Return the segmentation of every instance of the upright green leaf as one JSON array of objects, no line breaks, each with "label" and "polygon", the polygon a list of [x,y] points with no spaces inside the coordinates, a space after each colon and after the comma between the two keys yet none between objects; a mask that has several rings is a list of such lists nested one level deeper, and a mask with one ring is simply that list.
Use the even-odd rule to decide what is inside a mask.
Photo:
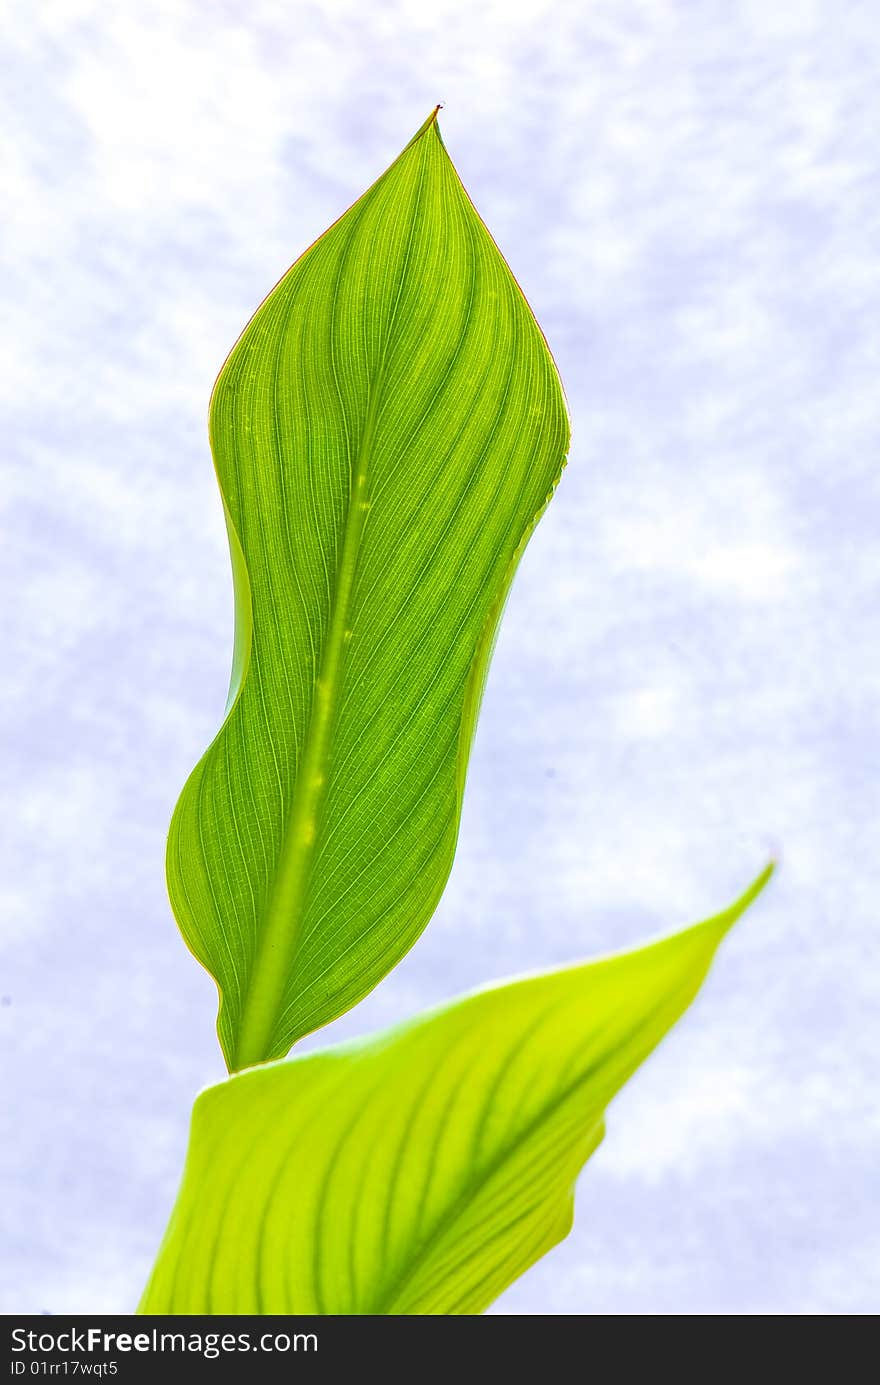
[{"label": "upright green leaf", "polygon": [[606,1104],[692,1001],[723,935],[762,889],[773,868],[768,868],[728,912],[634,953],[490,988],[373,1039],[245,1073],[203,1093],[196,1102],[182,1188],[139,1311],[151,1314],[473,1314],[482,1311],[508,1284],[568,1233],[576,1175],[602,1138]]},{"label": "upright green leaf", "polygon": [[228,719],[183,789],[170,829],[166,870],[173,907],[187,944],[217,980],[221,1001],[218,1029],[229,1067],[236,1069],[283,1055],[297,1038],[339,1015],[370,990],[413,944],[434,911],[452,862],[468,753],[494,634],[518,558],[561,473],[568,441],[567,413],[554,365],[527,303],[454,173],[433,115],[392,167],[294,266],[258,310],[227,360],[213,392],[209,431],[227,518],[235,582],[236,637]]}]

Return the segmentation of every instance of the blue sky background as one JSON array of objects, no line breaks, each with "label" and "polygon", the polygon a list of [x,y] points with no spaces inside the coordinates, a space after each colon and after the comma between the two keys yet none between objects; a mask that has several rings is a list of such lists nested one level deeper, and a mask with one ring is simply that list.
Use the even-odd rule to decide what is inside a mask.
[{"label": "blue sky background", "polygon": [[0,1309],[7,1312],[127,1312],[136,1302],[174,1197],[194,1091],[223,1074],[214,1034],[215,988],[182,947],[164,894],[163,842],[176,794],[222,717],[231,649],[231,579],[204,425],[212,379],[247,317],[287,266],[389,163],[438,100],[447,148],[543,325],[565,381],[575,428],[569,470],[522,564],[505,617],[475,745],[456,867],[437,916],[414,951],[357,1012],[323,1032],[322,1041],[372,1029],[485,980],[625,946],[724,906],[776,851],[782,873],[726,946],[695,1009],[611,1109],[608,1139],[581,1179],[574,1233],[497,1303],[506,1314],[850,1314],[880,1307],[878,1200],[878,827],[880,300],[880,16],[855,0],[637,0],[339,3],[12,3],[2,57],[5,310],[0,377],[4,466],[0,1027],[3,1238]]}]

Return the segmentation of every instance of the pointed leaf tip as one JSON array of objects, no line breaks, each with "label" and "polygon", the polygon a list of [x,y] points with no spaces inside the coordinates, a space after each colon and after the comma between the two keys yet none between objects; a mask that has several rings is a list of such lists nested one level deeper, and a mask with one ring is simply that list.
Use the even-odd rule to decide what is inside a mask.
[{"label": "pointed leaf tip", "polygon": [[776,872],[778,863],[776,859],[771,859],[755,879],[732,905],[713,920],[709,920],[709,924],[716,923],[721,927],[720,940],[744,914],[750,906],[763,892]]},{"label": "pointed leaf tip", "polygon": [[409,149],[420,141],[427,133],[433,129],[440,136],[438,117],[439,112],[442,108],[442,102],[434,107],[429,115],[413,136],[404,149],[404,153]]}]

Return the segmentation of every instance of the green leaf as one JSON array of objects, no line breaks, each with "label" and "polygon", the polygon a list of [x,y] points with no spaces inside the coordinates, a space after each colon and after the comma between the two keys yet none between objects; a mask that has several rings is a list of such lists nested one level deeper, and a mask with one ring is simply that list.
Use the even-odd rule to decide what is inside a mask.
[{"label": "green leaf", "polygon": [[481,991],[381,1036],[242,1074],[204,1092],[196,1102],[182,1188],[139,1312],[153,1314],[473,1314],[482,1311],[507,1285],[568,1233],[572,1219],[574,1182],[582,1165],[601,1141],[606,1104],[692,1001],[723,935],[764,887],[772,865],[727,912],[638,951]]},{"label": "green leaf", "polygon": [[467,759],[495,632],[519,556],[561,473],[569,435],[565,404],[552,359],[524,298],[454,172],[433,115],[390,169],[291,269],[253,317],[218,377],[210,407],[211,442],[226,513],[235,583],[236,634],[228,719],[183,789],[168,835],[167,874],[173,909],[190,948],[217,980],[221,1001],[218,1030],[229,1067],[236,1069],[283,1055],[298,1038],[339,1015],[369,991],[414,943],[436,907],[453,859]]}]

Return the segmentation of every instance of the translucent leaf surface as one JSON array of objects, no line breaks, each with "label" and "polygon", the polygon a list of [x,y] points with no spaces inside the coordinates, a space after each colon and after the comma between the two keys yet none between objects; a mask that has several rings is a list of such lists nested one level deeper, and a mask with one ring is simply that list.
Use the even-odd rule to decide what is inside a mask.
[{"label": "translucent leaf surface", "polygon": [[213,392],[209,432],[228,522],[235,583],[236,640],[228,719],[183,789],[169,834],[167,865],[171,900],[186,942],[217,980],[221,998],[219,1034],[230,1067],[239,1068],[283,1055],[297,1038],[339,1015],[372,988],[414,942],[433,912],[451,867],[469,748],[494,633],[519,555],[559,476],[568,442],[567,414],[553,362],[524,298],[457,178],[432,117],[390,169],[294,266],[258,310],[227,360]]},{"label": "translucent leaf surface", "polygon": [[571,1223],[575,1177],[602,1138],[606,1104],[693,1000],[722,936],[766,884],[770,868],[728,912],[636,952],[484,990],[371,1040],[246,1072],[198,1097],[182,1188],[140,1311],[153,1314],[471,1314],[481,1312],[505,1287],[566,1234]]}]

